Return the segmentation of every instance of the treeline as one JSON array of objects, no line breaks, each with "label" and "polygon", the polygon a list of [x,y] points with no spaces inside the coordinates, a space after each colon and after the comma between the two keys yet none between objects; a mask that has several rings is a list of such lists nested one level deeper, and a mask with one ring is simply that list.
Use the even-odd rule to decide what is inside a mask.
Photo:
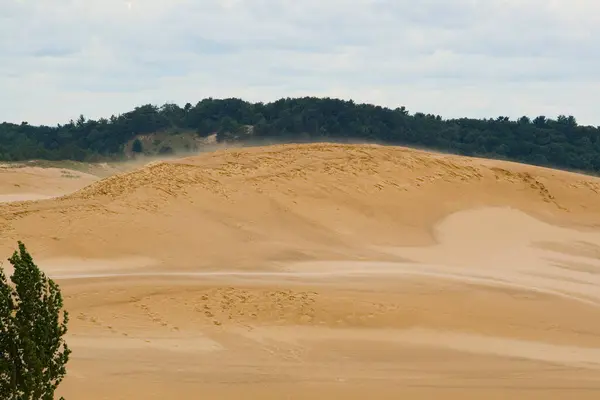
[{"label": "treeline", "polygon": [[237,99],[204,99],[194,106],[188,103],[183,108],[175,104],[145,105],[123,114],[106,119],[88,120],[82,116],[76,121],[54,127],[6,123],[0,124],[0,160],[13,161],[32,159],[95,161],[123,157],[125,144],[137,136],[161,132],[193,132],[200,137],[216,133],[219,141],[273,140],[278,141],[341,140],[372,142],[422,147],[459,154],[513,160],[527,163],[596,173],[600,172],[600,127],[579,126],[574,117],[561,115],[554,119],[539,116],[533,119],[524,116],[515,121],[503,116],[492,119],[444,119],[436,115],[417,113],[411,115],[404,107],[395,109],[328,98],[305,97],[292,99],[288,98],[269,103],[252,103]]}]

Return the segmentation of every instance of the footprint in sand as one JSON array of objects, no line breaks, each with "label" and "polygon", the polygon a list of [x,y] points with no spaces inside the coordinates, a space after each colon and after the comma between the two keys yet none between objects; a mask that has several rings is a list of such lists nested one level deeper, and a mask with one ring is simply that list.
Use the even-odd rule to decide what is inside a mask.
[{"label": "footprint in sand", "polygon": [[172,326],[158,314],[152,311],[149,306],[143,303],[139,305],[138,306],[149,319],[154,323],[159,325],[163,327],[167,327],[174,331],[178,331],[180,329],[176,326]]}]

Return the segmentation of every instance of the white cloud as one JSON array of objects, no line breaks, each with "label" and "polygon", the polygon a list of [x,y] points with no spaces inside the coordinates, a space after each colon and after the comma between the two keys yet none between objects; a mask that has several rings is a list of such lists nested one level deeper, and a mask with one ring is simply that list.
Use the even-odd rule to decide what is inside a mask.
[{"label": "white cloud", "polygon": [[268,101],[287,96],[311,95],[340,97],[392,106],[404,105],[411,111],[430,112],[448,117],[465,116],[479,117],[574,114],[581,123],[600,125],[600,118],[593,106],[600,86],[600,47],[594,39],[600,37],[600,3],[594,0],[347,0],[0,0],[0,91],[0,120],[55,124],[83,114],[95,118],[123,112],[145,103],[195,102],[204,97],[240,97],[255,101]]}]

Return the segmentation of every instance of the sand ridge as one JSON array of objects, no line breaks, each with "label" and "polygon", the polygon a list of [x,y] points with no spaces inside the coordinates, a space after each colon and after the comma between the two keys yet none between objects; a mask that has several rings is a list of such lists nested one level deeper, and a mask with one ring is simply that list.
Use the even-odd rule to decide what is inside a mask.
[{"label": "sand ridge", "polygon": [[0,203],[7,202],[38,200],[60,196],[82,188],[99,179],[96,176],[77,171],[61,168],[45,168],[6,164],[0,165]]},{"label": "sand ridge", "polygon": [[156,162],[82,186],[58,198],[0,205],[0,252],[8,253],[17,237],[25,241],[46,271],[60,282],[71,317],[70,342],[74,350],[70,372],[60,392],[71,398],[103,399],[196,398],[200,393],[209,398],[305,399],[320,398],[437,398],[460,399],[499,398],[598,398],[600,375],[600,178],[505,162],[461,157],[393,147],[318,143],[224,150],[181,159]]},{"label": "sand ridge", "polygon": [[314,144],[309,145],[286,145],[219,151],[185,159],[154,163],[140,169],[98,181],[58,200],[0,207],[0,220],[6,238],[24,237],[42,258],[54,258],[66,253],[85,258],[147,257],[184,268],[220,268],[225,265],[241,268],[267,268],[271,262],[284,260],[359,259],[389,260],[391,255],[376,251],[374,246],[420,245],[434,243],[431,227],[440,219],[451,213],[480,206],[509,206],[551,223],[600,227],[599,196],[600,179],[505,163],[476,160],[385,146]]}]

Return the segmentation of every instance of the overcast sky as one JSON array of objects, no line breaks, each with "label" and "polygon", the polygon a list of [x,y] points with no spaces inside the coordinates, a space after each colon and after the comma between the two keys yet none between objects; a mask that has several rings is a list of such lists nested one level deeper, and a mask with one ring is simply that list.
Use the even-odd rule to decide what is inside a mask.
[{"label": "overcast sky", "polygon": [[271,101],[282,97],[329,96],[394,107],[404,105],[412,113],[418,111],[450,117],[463,116],[482,117],[573,114],[581,124],[600,125],[600,0],[18,0],[0,0],[0,121],[56,125],[82,114],[89,118],[108,117],[147,103],[195,103],[203,98],[239,97],[252,101]]}]

